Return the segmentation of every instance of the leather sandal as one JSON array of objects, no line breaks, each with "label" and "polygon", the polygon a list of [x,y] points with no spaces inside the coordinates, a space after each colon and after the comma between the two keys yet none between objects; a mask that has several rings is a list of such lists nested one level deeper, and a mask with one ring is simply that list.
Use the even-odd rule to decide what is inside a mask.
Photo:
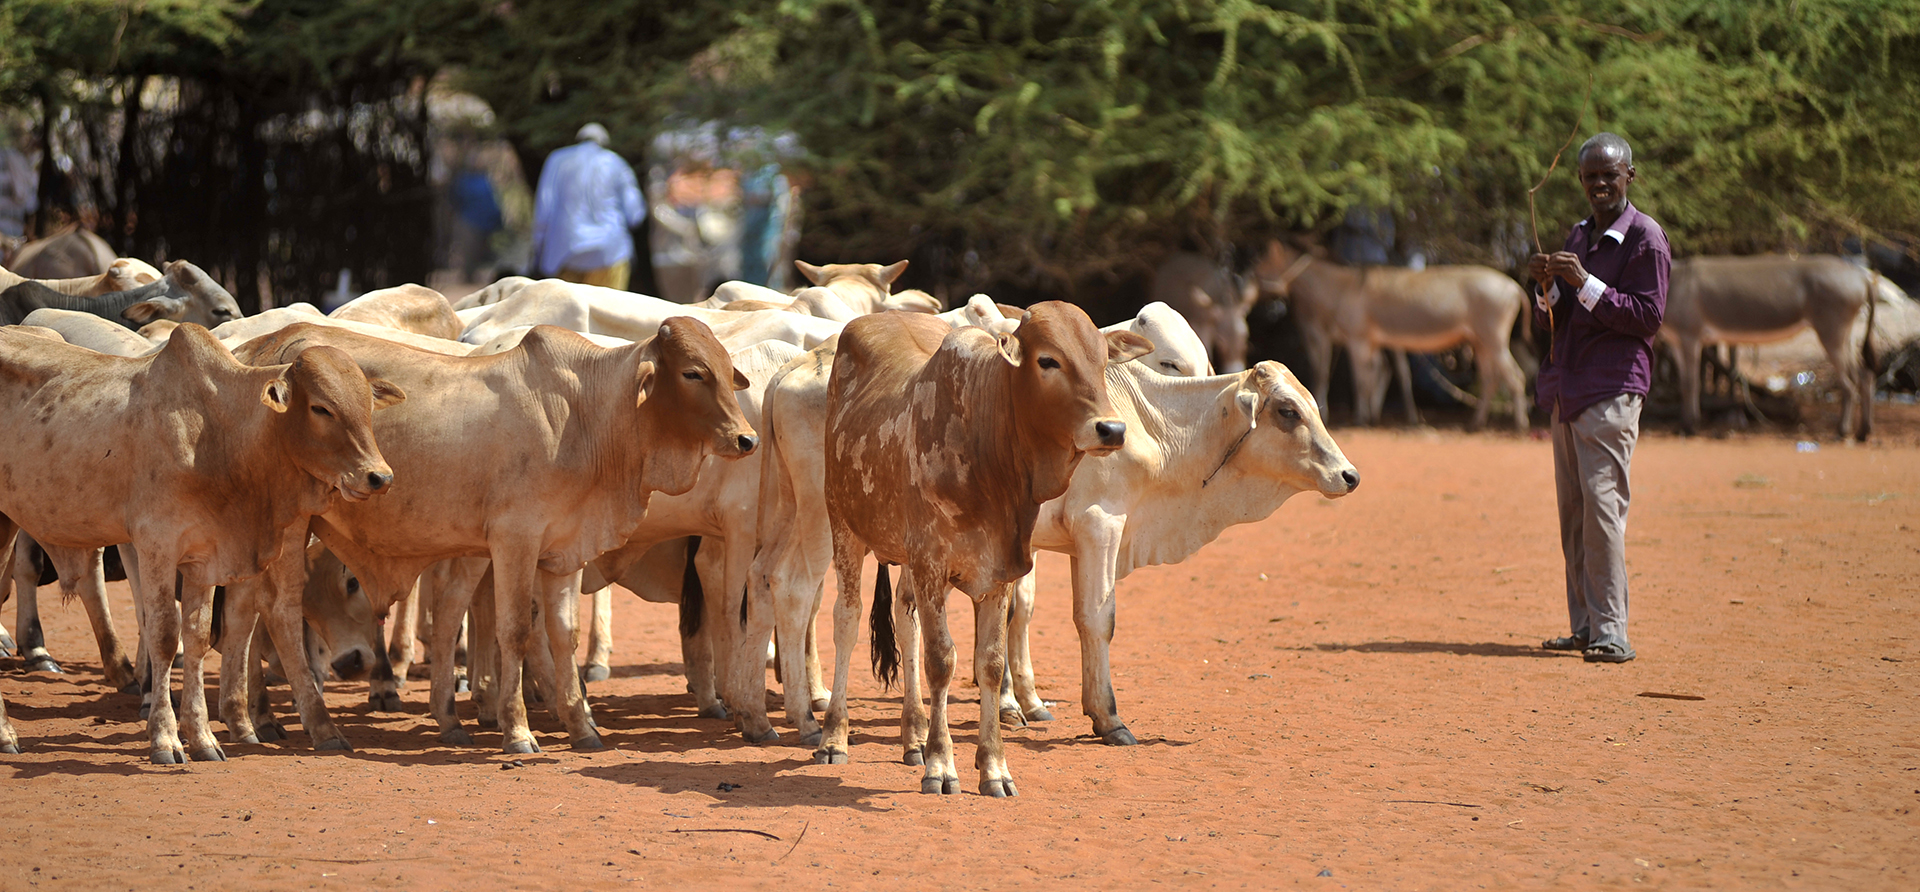
[{"label": "leather sandal", "polygon": [[1585,649],[1583,653],[1583,658],[1586,662],[1619,663],[1630,661],[1636,658],[1636,653],[1631,649],[1622,645],[1614,644],[1606,644]]},{"label": "leather sandal", "polygon": [[1561,651],[1585,651],[1588,646],[1588,641],[1585,637],[1571,636],[1564,636],[1543,641],[1541,647],[1548,650]]}]

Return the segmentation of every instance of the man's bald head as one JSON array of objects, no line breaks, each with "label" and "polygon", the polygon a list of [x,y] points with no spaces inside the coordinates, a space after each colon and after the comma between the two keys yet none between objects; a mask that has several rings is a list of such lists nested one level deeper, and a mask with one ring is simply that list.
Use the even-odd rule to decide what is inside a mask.
[{"label": "man's bald head", "polygon": [[1618,135],[1610,132],[1603,132],[1593,136],[1584,142],[1577,156],[1578,159],[1584,159],[1591,153],[1597,152],[1612,160],[1623,162],[1629,166],[1633,164],[1632,149],[1625,139]]}]

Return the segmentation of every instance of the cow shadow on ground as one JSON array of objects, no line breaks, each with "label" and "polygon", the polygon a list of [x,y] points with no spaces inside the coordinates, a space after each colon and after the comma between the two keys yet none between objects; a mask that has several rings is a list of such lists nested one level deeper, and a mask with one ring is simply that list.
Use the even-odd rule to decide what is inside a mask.
[{"label": "cow shadow on ground", "polygon": [[880,813],[894,810],[870,801],[880,797],[908,792],[906,777],[898,789],[878,789],[850,784],[844,776],[804,773],[797,770],[814,764],[810,753],[774,762],[675,763],[670,766],[644,761],[582,767],[574,774],[594,779],[649,789],[668,795],[690,792],[716,797],[710,808],[760,808],[804,805]]},{"label": "cow shadow on ground", "polygon": [[1487,642],[1476,643],[1421,641],[1376,641],[1359,643],[1317,643],[1313,645],[1284,649],[1305,652],[1347,652],[1389,654],[1445,654],[1463,656],[1543,658],[1548,659],[1581,658],[1579,652],[1558,652],[1545,650],[1536,645],[1527,645]]}]

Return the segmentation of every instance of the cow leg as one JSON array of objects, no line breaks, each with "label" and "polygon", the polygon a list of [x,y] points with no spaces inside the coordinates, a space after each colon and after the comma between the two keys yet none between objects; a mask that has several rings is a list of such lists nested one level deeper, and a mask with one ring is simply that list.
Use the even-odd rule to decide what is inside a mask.
[{"label": "cow leg", "polygon": [[612,590],[610,585],[593,592],[591,596],[591,623],[589,631],[588,659],[583,675],[584,680],[589,683],[607,680],[610,676],[610,664],[612,645]]},{"label": "cow leg", "polygon": [[1302,347],[1307,356],[1309,369],[1312,376],[1313,395],[1319,412],[1324,419],[1329,417],[1329,398],[1331,375],[1332,343],[1330,333],[1318,324],[1308,323],[1300,327]]},{"label": "cow leg", "polygon": [[267,567],[256,595],[259,612],[275,650],[279,654],[284,675],[293,692],[301,724],[316,751],[351,750],[351,745],[332,720],[324,700],[324,692],[309,661],[305,645],[306,625],[303,610],[304,592],[307,574],[305,551],[307,528],[301,525],[290,531],[279,558]]},{"label": "cow leg", "polygon": [[[529,728],[524,693],[524,672],[531,629],[534,601],[542,587],[536,554],[525,548],[517,549],[503,542],[496,545],[493,551],[495,637],[498,678],[496,710],[503,737],[503,751],[512,754],[536,753],[541,751]],[[514,537],[523,541],[530,537]]]},{"label": "cow leg", "polygon": [[[820,744],[824,739],[824,727],[814,719],[813,710],[818,708],[823,718],[829,714],[836,691],[844,692],[844,687],[829,687],[825,706],[816,706],[810,680],[805,688],[797,680],[806,677],[809,669],[805,662],[809,643],[817,633],[816,620],[824,603],[824,569],[816,575],[806,568],[825,565],[825,560],[816,562],[803,556],[805,566],[796,570],[790,563],[784,565],[784,571],[772,581],[773,608],[778,622],[777,636],[785,713],[797,730],[801,745]],[[860,566],[857,557],[854,564],[856,598]],[[843,685],[843,678],[834,684]]]},{"label": "cow leg", "polygon": [[[765,668],[758,658],[774,640],[777,625],[783,622],[774,604],[773,587],[763,568],[763,552],[753,557],[745,591],[744,620],[737,642],[738,651],[728,665],[731,676],[723,687],[722,692],[737,729],[748,742],[760,743],[777,740],[778,736],[766,714]],[[785,653],[777,655],[784,665]]]},{"label": "cow leg", "polygon": [[[916,594],[915,608],[920,615],[922,644],[930,699],[929,736],[922,785],[922,793],[951,794],[957,792],[957,777],[949,718],[948,702],[955,671],[955,648],[946,617],[949,586],[936,568],[910,567],[904,571],[915,575],[909,584]],[[989,714],[983,710],[981,741],[986,741],[987,725],[992,724],[997,733],[997,710]],[[982,703],[997,702],[997,696],[991,698],[985,693],[996,686],[982,685]],[[1004,614],[998,621],[1004,626]]]},{"label": "cow leg", "polygon": [[835,523],[832,535],[834,568],[838,579],[839,594],[834,607],[834,631],[836,646],[835,674],[822,739],[815,753],[816,762],[824,764],[845,764],[850,760],[848,714],[848,686],[852,653],[859,629],[862,600],[860,594],[865,547],[857,542],[851,533],[843,530]]},{"label": "cow leg", "polygon": [[455,700],[457,683],[455,650],[463,627],[462,618],[467,615],[474,599],[476,588],[488,565],[484,559],[456,559],[437,585],[425,588],[434,598],[427,606],[435,620],[429,630],[430,710],[439,728],[439,739],[446,744],[471,746],[474,742],[470,734],[462,727],[457,714]]},{"label": "cow leg", "polygon": [[[1855,354],[1847,349],[1847,335],[1853,320],[1849,318],[1847,327],[1829,326],[1819,327],[1817,333],[1835,373],[1836,380],[1841,392],[1841,411],[1839,421],[1839,436],[1842,441],[1852,440],[1856,430],[1856,413],[1860,411],[1861,384],[1860,373],[1863,365]],[[1871,401],[1872,391],[1870,387],[1866,390],[1867,400]]]},{"label": "cow leg", "polygon": [[228,586],[224,607],[223,630],[218,647],[221,654],[219,691],[221,720],[226,724],[231,742],[257,744],[264,736],[256,722],[256,702],[264,699],[265,691],[259,669],[263,630],[253,592],[254,580]]},{"label": "cow leg", "polygon": [[1113,569],[1125,527],[1126,515],[1112,515],[1093,505],[1076,522],[1074,532],[1078,546],[1072,558],[1074,597],[1074,621],[1080,645],[1082,674],[1081,695],[1084,714],[1092,720],[1094,732],[1110,745],[1131,746],[1138,742],[1117,713],[1117,703],[1112,684],[1110,649],[1117,622],[1117,604]]},{"label": "cow leg", "polygon": [[1399,349],[1392,350],[1395,367],[1395,372],[1399,382],[1399,388],[1408,424],[1416,427],[1423,422],[1415,403],[1411,372],[1406,351]]},{"label": "cow leg", "polygon": [[814,585],[811,599],[812,609],[804,628],[804,654],[808,688],[810,692],[810,704],[813,709],[824,712],[830,697],[830,690],[825,681],[819,657],[817,626],[810,618],[817,616],[824,599],[824,579]]},{"label": "cow leg", "polygon": [[[681,638],[684,669],[688,691],[693,697],[697,713],[700,717],[725,719],[729,716],[717,693],[716,674],[727,660],[715,651],[714,625],[716,608],[725,600],[716,588],[719,583],[711,569],[713,548],[703,548],[696,545],[697,554],[690,555],[685,571],[694,575],[700,589],[697,604],[688,602],[695,596],[691,593],[683,594],[681,605]],[[694,537],[691,541],[704,545],[714,542],[706,537]],[[686,630],[697,615],[698,626],[689,635]]]},{"label": "cow leg", "polygon": [[[19,529],[4,514],[0,514],[0,604],[4,604],[6,592],[4,588],[12,571],[12,543]],[[0,753],[12,755],[20,753],[17,734],[6,717],[4,698],[0,696]],[[5,639],[4,628],[0,628],[0,639]],[[11,646],[11,641],[5,641],[5,645]]]},{"label": "cow leg", "polygon": [[179,643],[180,617],[173,600],[177,555],[155,552],[141,554],[136,546],[133,562],[127,568],[137,602],[142,605],[142,638],[145,646],[147,667],[153,684],[153,695],[147,719],[150,738],[150,760],[157,764],[187,764],[187,756],[181,744],[178,724],[172,704],[172,657]]},{"label": "cow leg", "polygon": [[1019,713],[1025,721],[1052,721],[1052,716],[1044,701],[1039,697],[1033,669],[1029,635],[1035,608],[1036,572],[1021,578],[1013,590],[1008,629],[1008,653],[1010,688],[1006,693],[1018,707]]},{"label": "cow leg", "polygon": [[1493,352],[1501,380],[1512,400],[1514,425],[1515,430],[1524,432],[1529,428],[1527,398],[1525,388],[1525,376],[1505,342],[1501,340],[1497,349],[1488,348]]},{"label": "cow leg", "polygon": [[1374,390],[1378,351],[1373,345],[1363,340],[1350,340],[1346,346],[1353,377],[1355,412],[1355,423],[1360,426],[1369,426],[1375,423],[1370,398]]},{"label": "cow leg", "polygon": [[1476,388],[1478,399],[1470,424],[1471,429],[1477,431],[1483,429],[1489,417],[1493,398],[1496,394],[1500,376],[1495,358],[1491,348],[1475,343],[1469,345],[1475,362],[1477,379]]},{"label": "cow leg", "polygon": [[[753,694],[741,688],[741,680],[751,678],[756,670],[764,681],[767,644],[756,638],[757,647],[749,648],[743,644],[740,618],[753,559],[752,536],[734,532],[729,538],[707,538],[708,547],[705,552],[718,562],[718,587],[706,586],[706,615],[702,623],[715,638],[711,648],[715,662],[715,676],[723,711],[728,703],[740,702]],[[765,700],[763,683],[758,692],[761,703]]]},{"label": "cow leg", "polygon": [[553,685],[556,689],[549,700],[563,720],[575,750],[598,750],[604,747],[593,721],[575,660],[579,640],[578,607],[580,571],[559,575],[540,573],[541,595],[548,649],[552,657]]},{"label": "cow leg", "polygon": [[922,632],[919,613],[915,604],[915,588],[910,574],[903,568],[899,573],[898,586],[894,589],[891,610],[899,661],[899,677],[902,687],[902,703],[901,722],[903,758],[906,765],[925,765],[930,719],[921,688],[922,670]]},{"label": "cow leg", "polygon": [[15,647],[23,662],[23,671],[62,674],[62,668],[51,656],[45,645],[44,634],[38,612],[38,587],[42,572],[36,561],[34,551],[39,546],[23,531],[16,537],[14,547],[13,582],[18,595]]},{"label": "cow leg", "polygon": [[417,639],[420,634],[421,592],[421,583],[417,581],[406,597],[397,606],[397,610],[392,613],[392,627],[389,633],[388,658],[394,677],[396,689],[404,687],[416,657]]},{"label": "cow leg", "polygon": [[975,626],[974,671],[977,678],[989,680],[978,685],[981,712],[975,765],[979,773],[979,790],[982,795],[997,798],[1016,796],[1017,791],[1007,764],[1001,722],[1002,701],[1000,680],[1007,674],[1007,637],[1008,613],[1015,584],[995,585],[981,598],[973,602]]},{"label": "cow leg", "polygon": [[59,572],[63,598],[77,597],[87,612],[100,653],[102,665],[108,684],[124,693],[138,693],[132,665],[119,638],[104,591],[106,585],[101,549],[73,549],[47,548],[48,559],[53,561]]},{"label": "cow leg", "polygon": [[497,605],[495,580],[490,563],[475,587],[467,617],[468,662],[470,690],[479,723],[483,728],[499,729],[500,663],[497,644]]},{"label": "cow leg", "polygon": [[213,733],[206,699],[204,674],[206,656],[210,645],[209,641],[213,590],[210,586],[188,586],[182,588],[183,687],[184,691],[181,714],[182,735],[192,757],[195,761],[226,761],[225,754]]},{"label": "cow leg", "polygon": [[1682,413],[1681,425],[1683,433],[1690,435],[1697,433],[1700,425],[1701,415],[1700,404],[1702,343],[1697,337],[1683,337],[1675,347],[1675,357],[1680,378]]},{"label": "cow leg", "polygon": [[11,725],[7,718],[5,709],[4,698],[0,698],[0,754],[17,755],[21,752],[16,731]]}]

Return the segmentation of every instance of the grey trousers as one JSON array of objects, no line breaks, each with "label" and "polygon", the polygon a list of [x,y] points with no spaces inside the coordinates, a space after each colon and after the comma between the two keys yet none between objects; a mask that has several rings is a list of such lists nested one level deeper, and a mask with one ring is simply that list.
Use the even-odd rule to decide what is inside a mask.
[{"label": "grey trousers", "polygon": [[1643,399],[1639,394],[1624,394],[1590,406],[1569,421],[1561,418],[1556,408],[1551,428],[1561,541],[1565,561],[1566,589],[1571,633],[1595,646],[1613,644],[1632,650],[1627,639],[1628,583],[1624,557],[1625,533],[1630,497],[1630,462],[1637,435]]}]

